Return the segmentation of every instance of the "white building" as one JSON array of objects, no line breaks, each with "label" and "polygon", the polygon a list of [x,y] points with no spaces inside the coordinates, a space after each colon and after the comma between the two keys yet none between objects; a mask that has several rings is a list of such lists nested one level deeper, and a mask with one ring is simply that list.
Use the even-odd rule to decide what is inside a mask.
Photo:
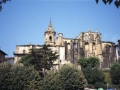
[{"label": "white building", "polygon": [[118,40],[118,44],[116,46],[115,44],[116,52],[116,58],[118,62],[120,59],[120,40]]}]

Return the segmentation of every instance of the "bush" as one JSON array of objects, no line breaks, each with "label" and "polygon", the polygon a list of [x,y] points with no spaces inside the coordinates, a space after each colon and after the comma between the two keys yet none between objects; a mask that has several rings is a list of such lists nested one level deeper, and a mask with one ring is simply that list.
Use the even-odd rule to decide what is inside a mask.
[{"label": "bush", "polygon": [[28,90],[28,88],[35,89],[40,89],[40,77],[37,71],[32,67],[25,67],[24,65],[24,67],[18,64],[13,66],[8,65],[10,64],[5,63],[1,63],[0,66],[0,73],[1,71],[0,76],[0,90]]},{"label": "bush", "polygon": [[120,83],[120,64],[118,63],[113,63],[111,67],[110,68],[110,74],[112,79],[112,83],[116,85],[119,85]]},{"label": "bush", "polygon": [[46,75],[43,81],[43,89],[45,90],[49,90],[47,89],[52,90],[74,90],[78,89],[83,88],[85,83],[86,83],[86,79],[84,77],[83,73],[79,70],[72,66],[66,65],[65,65],[56,73],[55,74],[52,70],[48,75]]},{"label": "bush", "polygon": [[96,89],[101,88],[105,88],[105,86],[103,82],[97,82],[96,81],[95,86]]},{"label": "bush", "polygon": [[88,84],[92,84],[93,85],[97,82],[103,82],[104,84],[105,77],[104,79],[104,75],[102,71],[96,68],[94,68],[88,67],[83,70],[84,75],[88,82]]},{"label": "bush", "polygon": [[105,82],[111,84],[112,84],[112,79],[110,75],[110,71],[106,70],[107,71],[103,71],[103,73],[105,76]]}]

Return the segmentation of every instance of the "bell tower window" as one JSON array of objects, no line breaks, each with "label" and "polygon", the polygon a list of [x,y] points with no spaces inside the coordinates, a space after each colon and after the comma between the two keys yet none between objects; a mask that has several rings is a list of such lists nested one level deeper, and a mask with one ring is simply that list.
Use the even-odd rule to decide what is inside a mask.
[{"label": "bell tower window", "polygon": [[51,37],[50,35],[49,40],[52,41],[52,36]]}]

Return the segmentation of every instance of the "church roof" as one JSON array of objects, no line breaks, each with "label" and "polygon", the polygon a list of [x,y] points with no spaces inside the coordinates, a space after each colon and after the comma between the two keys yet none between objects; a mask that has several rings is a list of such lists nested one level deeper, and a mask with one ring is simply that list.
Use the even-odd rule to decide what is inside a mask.
[{"label": "church roof", "polygon": [[102,43],[109,43],[116,44],[114,42],[108,41],[102,41]]}]

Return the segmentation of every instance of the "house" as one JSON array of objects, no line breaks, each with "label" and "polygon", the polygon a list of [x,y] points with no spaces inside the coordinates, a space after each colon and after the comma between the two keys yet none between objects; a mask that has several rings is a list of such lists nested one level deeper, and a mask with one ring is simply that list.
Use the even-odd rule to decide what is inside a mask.
[{"label": "house", "polygon": [[5,55],[7,55],[4,51],[0,50],[0,63],[5,61]]},{"label": "house", "polygon": [[118,62],[120,59],[120,40],[118,40],[118,44],[115,45],[116,51],[116,58]]}]

